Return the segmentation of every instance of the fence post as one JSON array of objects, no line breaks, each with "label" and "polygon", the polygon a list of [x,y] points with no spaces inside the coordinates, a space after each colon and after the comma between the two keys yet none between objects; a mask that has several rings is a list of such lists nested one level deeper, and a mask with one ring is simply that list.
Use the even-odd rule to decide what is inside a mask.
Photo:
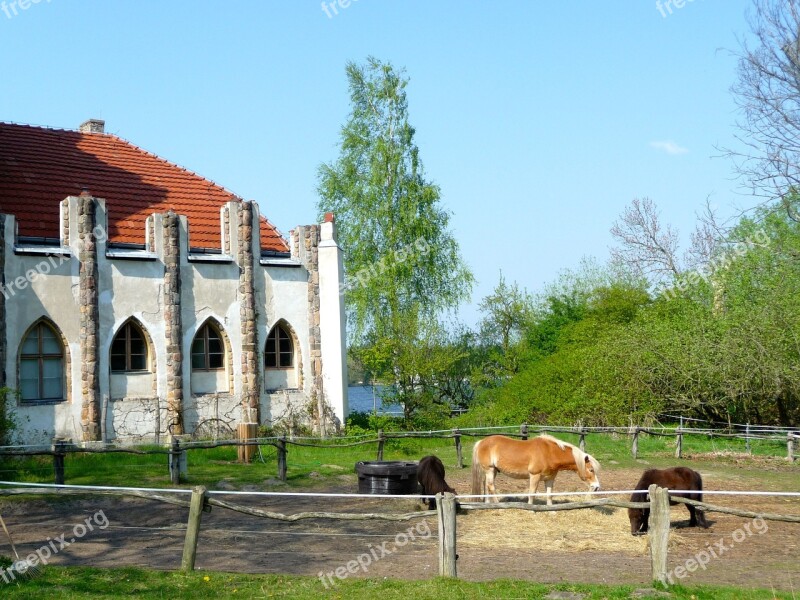
[{"label": "fence post", "polygon": [[192,571],[194,570],[202,513],[206,503],[207,495],[207,489],[203,486],[198,486],[193,489],[190,505],[190,509],[181,566],[182,571]]},{"label": "fence post", "polygon": [[54,481],[56,485],[64,485],[65,481],[65,443],[61,439],[54,442],[52,449],[53,451]]},{"label": "fence post", "polygon": [[287,459],[286,438],[285,434],[277,440],[277,455],[278,477],[281,481],[286,481],[287,477]]},{"label": "fence post", "polygon": [[677,433],[675,458],[682,458],[682,442],[683,434],[680,428]]},{"label": "fence post", "polygon": [[746,450],[749,455],[751,453],[750,434],[750,425],[749,421],[746,425]]},{"label": "fence post", "polygon": [[456,451],[457,457],[457,464],[458,468],[463,468],[463,454],[461,440],[461,435],[459,429],[453,429],[453,434],[455,442]]},{"label": "fence post", "polygon": [[520,427],[520,431],[521,439],[523,440],[527,440],[528,438],[528,425],[527,423],[523,423]]},{"label": "fence post", "polygon": [[638,456],[638,448],[639,434],[639,430],[638,426],[634,428],[633,432],[632,451],[632,455],[635,460]]},{"label": "fence post", "polygon": [[438,493],[436,497],[439,538],[439,576],[457,578],[456,529],[456,508],[455,495],[449,492],[444,494]]},{"label": "fence post", "polygon": [[650,508],[649,525],[649,545],[651,561],[652,580],[667,585],[667,577],[668,541],[669,537],[670,519],[669,491],[654,484],[649,487]]},{"label": "fence post", "polygon": [[378,433],[378,440],[377,457],[376,461],[383,461],[384,448],[385,440],[383,430],[379,428]]},{"label": "fence post", "polygon": [[579,449],[585,452],[585,440],[586,434],[585,430],[581,429],[580,431],[579,438]]},{"label": "fence post", "polygon": [[791,432],[789,432],[787,438],[787,458],[791,463],[794,459],[794,434]]},{"label": "fence post", "polygon": [[181,461],[183,453],[180,447],[180,442],[178,438],[173,437],[172,440],[171,450],[169,456],[169,466],[170,478],[173,485],[178,485],[181,481]]},{"label": "fence post", "polygon": [[239,462],[244,463],[248,463],[252,462],[253,458],[259,446],[252,444],[252,440],[258,438],[258,423],[241,423],[237,425],[237,438],[247,443],[237,446],[237,457]]}]

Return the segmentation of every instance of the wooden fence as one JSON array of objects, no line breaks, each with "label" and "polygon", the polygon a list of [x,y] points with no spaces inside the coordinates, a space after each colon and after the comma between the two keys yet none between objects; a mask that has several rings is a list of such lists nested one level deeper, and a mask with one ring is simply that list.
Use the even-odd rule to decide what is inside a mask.
[{"label": "wooden fence", "polygon": [[597,427],[576,427],[532,426],[524,423],[512,431],[508,427],[496,428],[458,429],[422,432],[386,432],[379,430],[374,438],[337,438],[343,440],[358,439],[352,442],[320,443],[325,440],[317,438],[289,438],[285,436],[266,438],[254,438],[252,429],[240,429],[238,439],[210,442],[187,442],[177,437],[173,437],[168,448],[159,449],[104,445],[84,447],[61,441],[55,441],[50,448],[10,447],[0,448],[0,457],[52,456],[53,462],[54,484],[65,484],[65,456],[75,453],[95,454],[110,453],[125,453],[143,455],[162,455],[166,457],[171,482],[176,485],[186,481],[188,476],[187,452],[229,446],[237,446],[239,461],[250,462],[259,446],[274,446],[277,453],[277,477],[284,482],[287,476],[287,455],[289,445],[325,449],[337,449],[376,444],[376,460],[383,460],[385,446],[388,440],[419,439],[454,439],[457,467],[464,469],[463,438],[481,438],[498,433],[525,440],[531,436],[543,433],[556,434],[563,433],[577,435],[579,447],[585,451],[587,434],[627,435],[630,439],[631,456],[637,459],[639,455],[639,441],[641,434],[664,437],[674,437],[676,441],[675,458],[683,458],[683,436],[698,435],[745,440],[747,450],[751,451],[750,440],[786,441],[787,460],[793,461],[798,458],[797,448],[800,443],[800,432],[787,429],[761,429],[752,432],[748,429],[743,433],[693,428]]},{"label": "wooden fence", "polygon": [[[773,521],[800,523],[800,515],[785,515],[739,510],[677,497],[670,498],[669,491],[652,484],[648,490],[649,502],[630,502],[609,497],[550,505],[538,505],[516,502],[456,502],[456,496],[450,493],[436,495],[438,530],[438,559],[440,576],[457,578],[457,510],[521,510],[544,512],[591,509],[600,506],[623,508],[650,508],[650,520],[648,539],[652,580],[666,585],[671,583],[668,577],[668,542],[670,526],[670,500],[695,506],[705,511]],[[71,486],[61,487],[42,484],[34,485],[0,481],[0,485],[15,485],[10,488],[0,487],[0,496],[40,494],[93,494],[117,496],[132,496],[189,508],[181,565],[182,571],[194,570],[202,523],[202,515],[216,507],[252,516],[274,520],[293,522],[306,519],[321,519],[355,521],[407,521],[428,516],[427,510],[408,513],[360,513],[304,512],[288,515],[239,504],[215,497],[225,492],[212,492],[200,485],[191,490],[159,490],[136,488],[107,488],[92,486]],[[291,493],[271,493],[261,492],[260,496],[287,496]],[[191,493],[189,501],[177,496]],[[407,498],[429,498],[429,496],[403,496]],[[353,493],[352,498],[364,496]],[[754,492],[738,492],[745,495]],[[373,499],[381,496],[368,496]]]}]

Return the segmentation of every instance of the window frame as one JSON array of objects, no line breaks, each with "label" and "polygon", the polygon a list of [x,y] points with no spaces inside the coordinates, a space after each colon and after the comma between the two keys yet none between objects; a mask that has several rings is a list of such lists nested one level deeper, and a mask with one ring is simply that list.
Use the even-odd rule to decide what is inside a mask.
[{"label": "window frame", "polygon": [[[206,322],[197,332],[192,340],[190,351],[190,357],[191,371],[208,372],[212,372],[225,370],[226,366],[227,350],[226,344],[221,330],[212,323]],[[221,351],[221,363],[219,367],[210,367],[211,362],[210,358],[212,354],[210,351],[209,336],[208,334],[212,329],[220,343]],[[204,367],[195,367],[194,362],[194,357],[199,354],[194,352],[195,343],[201,335],[203,343],[203,353]],[[213,353],[215,356],[219,353]]]},{"label": "window frame", "polygon": [[[21,404],[49,403],[66,401],[66,353],[60,332],[46,321],[40,321],[31,327],[21,341],[18,363],[18,370],[19,400]],[[60,359],[60,396],[44,397],[44,363],[45,359]],[[22,362],[37,360],[38,388],[36,398],[22,398]],[[43,337],[40,332],[43,328],[49,330],[59,349],[59,354],[43,352]],[[24,348],[27,341],[33,335],[37,336],[37,354],[24,354]]]},{"label": "window frame", "polygon": [[[296,368],[296,353],[294,340],[292,335],[286,327],[279,323],[270,330],[265,343],[264,368],[272,370],[291,370]],[[279,332],[286,336],[286,340],[290,343],[290,365],[286,366],[281,366],[281,356],[287,353],[280,351],[280,336]],[[275,350],[271,352],[266,348],[272,338],[275,342]],[[269,365],[268,362],[272,355],[275,360],[275,366]]]},{"label": "window frame", "polygon": [[[152,372],[150,361],[150,356],[149,345],[145,334],[143,328],[133,321],[127,321],[118,331],[113,340],[109,352],[109,366],[112,374],[122,374],[131,373],[136,374]],[[131,368],[131,340],[130,331],[132,327],[136,329],[142,341],[144,350],[144,367],[141,369],[135,369]],[[114,343],[123,333],[125,336],[125,369],[113,369],[113,353]]]}]

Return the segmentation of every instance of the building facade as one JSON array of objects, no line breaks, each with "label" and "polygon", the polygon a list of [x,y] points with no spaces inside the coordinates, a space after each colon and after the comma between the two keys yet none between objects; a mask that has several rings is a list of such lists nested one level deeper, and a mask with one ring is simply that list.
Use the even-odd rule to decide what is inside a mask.
[{"label": "building facade", "polygon": [[244,201],[215,184],[104,132],[101,121],[87,121],[78,132],[0,123],[0,386],[11,390],[10,408],[17,424],[17,441],[43,444],[56,437],[80,442],[152,440],[172,434],[219,435],[234,432],[238,423],[294,424],[328,416],[330,422],[344,422],[347,412],[342,255],[337,243],[333,214],[320,224],[296,227],[286,241],[260,213],[257,203]]}]

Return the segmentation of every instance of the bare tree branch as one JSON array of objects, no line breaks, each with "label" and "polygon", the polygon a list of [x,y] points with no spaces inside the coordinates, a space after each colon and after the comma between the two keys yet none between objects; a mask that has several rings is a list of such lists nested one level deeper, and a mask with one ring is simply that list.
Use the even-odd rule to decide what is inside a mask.
[{"label": "bare tree branch", "polygon": [[678,276],[684,271],[678,256],[678,232],[669,225],[663,226],[656,204],[649,198],[635,199],[624,211],[621,217],[613,225],[610,232],[620,246],[611,249],[612,258],[623,263],[636,272],[645,276],[655,283]]},{"label": "bare tree branch", "polygon": [[714,255],[718,248],[721,240],[725,239],[728,229],[719,223],[714,207],[711,203],[710,198],[706,198],[705,204],[702,212],[697,215],[697,223],[694,230],[691,234],[690,240],[691,244],[684,254],[684,265],[687,270],[695,269],[708,263]]},{"label": "bare tree branch", "polygon": [[[749,47],[744,41],[740,44],[738,81],[731,90],[742,113],[737,125],[741,132],[736,138],[742,145],[741,149],[725,149],[726,154],[733,159],[737,170],[753,193],[767,202],[782,199],[793,190],[800,189],[800,35],[800,0],[754,0],[754,11],[750,18],[750,25],[756,40],[756,47]],[[800,216],[784,203],[791,218],[800,221]]]}]

